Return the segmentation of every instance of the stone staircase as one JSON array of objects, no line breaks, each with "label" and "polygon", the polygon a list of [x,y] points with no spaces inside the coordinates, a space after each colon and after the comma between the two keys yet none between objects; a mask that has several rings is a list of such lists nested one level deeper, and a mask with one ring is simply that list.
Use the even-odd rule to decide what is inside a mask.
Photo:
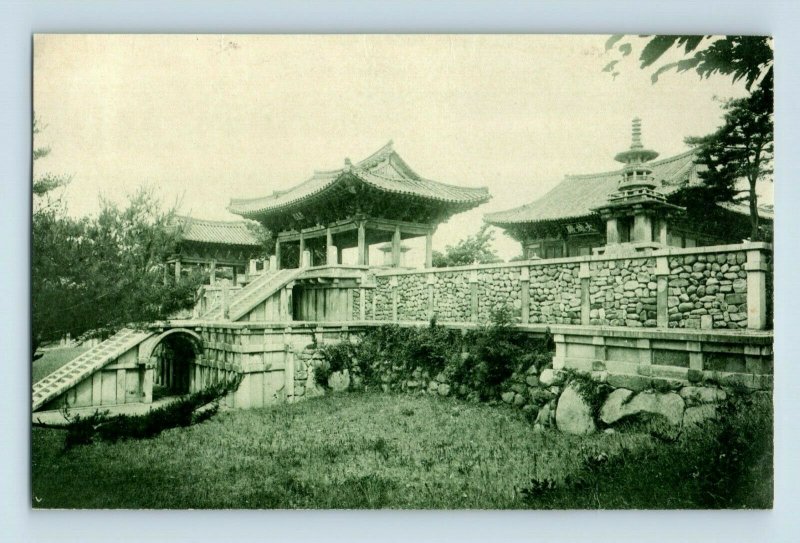
[{"label": "stone staircase", "polygon": [[92,374],[153,335],[153,332],[124,328],[113,336],[75,358],[33,385],[32,394],[32,411],[39,409],[44,405]]},{"label": "stone staircase", "polygon": [[[232,297],[229,304],[228,318],[233,321],[237,320],[266,299],[277,292],[299,276],[305,270],[301,269],[284,269],[275,271],[267,271],[261,274]],[[224,318],[222,303],[215,303],[200,317],[204,319],[215,320]]]}]

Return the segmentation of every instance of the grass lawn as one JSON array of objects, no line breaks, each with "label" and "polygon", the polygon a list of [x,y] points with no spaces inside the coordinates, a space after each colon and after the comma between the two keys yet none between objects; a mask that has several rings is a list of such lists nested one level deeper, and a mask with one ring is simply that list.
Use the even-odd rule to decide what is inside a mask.
[{"label": "grass lawn", "polygon": [[[41,508],[515,508],[697,507],[695,485],[683,473],[658,458],[660,443],[647,433],[635,431],[577,437],[550,431],[537,433],[519,410],[434,397],[372,393],[333,394],[295,404],[255,410],[224,411],[200,425],[169,430],[153,439],[84,445],[63,452],[64,431],[33,428],[32,471],[34,506]],[[530,496],[531,479],[560,481],[577,476],[586,458],[603,454],[621,468],[595,478],[589,485]]]},{"label": "grass lawn", "polygon": [[53,349],[44,352],[43,356],[32,363],[32,382],[36,382],[42,379],[68,362],[86,351],[89,347],[81,346],[76,347]]}]

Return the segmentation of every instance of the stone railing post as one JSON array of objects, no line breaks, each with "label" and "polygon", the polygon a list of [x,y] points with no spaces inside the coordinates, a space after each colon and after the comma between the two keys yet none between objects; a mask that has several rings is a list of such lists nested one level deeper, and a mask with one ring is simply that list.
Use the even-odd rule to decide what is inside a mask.
[{"label": "stone railing post", "polygon": [[669,275],[670,273],[668,259],[665,255],[656,258],[656,267],[655,271],[656,279],[656,306],[657,328],[668,328],[669,324],[668,306],[669,282]]},{"label": "stone railing post", "polygon": [[268,262],[267,269],[271,271],[274,271],[278,269],[277,262],[278,262],[277,257],[276,255],[271,255]]},{"label": "stone railing post", "polygon": [[747,327],[750,329],[762,330],[766,328],[768,320],[767,309],[767,302],[766,275],[769,271],[762,252],[763,248],[748,250],[746,254],[747,259],[744,268],[747,273]]},{"label": "stone railing post", "polygon": [[295,367],[294,354],[291,343],[291,336],[292,330],[290,326],[284,329],[283,339],[284,349],[284,387],[287,403],[294,403],[294,381]]},{"label": "stone railing post", "polygon": [[581,287],[581,313],[581,325],[590,325],[590,304],[589,285],[591,274],[588,262],[581,262],[579,266],[579,276]]},{"label": "stone railing post", "polygon": [[478,316],[479,303],[478,298],[478,274],[477,270],[471,270],[470,273],[469,279],[471,302],[470,306],[471,310],[470,317],[471,322],[478,322]]},{"label": "stone railing post", "polygon": [[398,319],[398,281],[397,276],[391,276],[389,282],[391,292],[392,306],[392,321],[397,323]]},{"label": "stone railing post", "polygon": [[521,268],[520,279],[521,324],[528,324],[529,322],[530,302],[529,304],[530,296],[530,268],[526,266]]},{"label": "stone railing post", "polygon": [[429,320],[433,318],[435,314],[435,302],[434,291],[435,277],[433,273],[428,273],[426,279],[426,283],[428,303],[427,302],[428,312],[428,318]]}]

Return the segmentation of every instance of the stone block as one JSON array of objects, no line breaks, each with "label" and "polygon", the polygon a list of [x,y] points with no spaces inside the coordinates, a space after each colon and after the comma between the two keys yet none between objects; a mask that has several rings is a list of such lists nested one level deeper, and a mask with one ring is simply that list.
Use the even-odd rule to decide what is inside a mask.
[{"label": "stone block", "polygon": [[556,409],[556,425],[561,432],[577,435],[585,435],[594,432],[596,428],[592,415],[591,408],[575,386],[568,386],[564,391],[559,398]]}]

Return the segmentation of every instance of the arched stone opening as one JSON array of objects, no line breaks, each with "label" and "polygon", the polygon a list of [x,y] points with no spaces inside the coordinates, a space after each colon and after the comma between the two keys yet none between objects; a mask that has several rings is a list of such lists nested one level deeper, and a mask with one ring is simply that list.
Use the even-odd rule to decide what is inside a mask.
[{"label": "arched stone opening", "polygon": [[197,335],[188,331],[173,330],[156,338],[152,344],[150,358],[154,361],[153,382],[153,401],[164,397],[184,395],[192,392],[192,376],[196,359],[202,353],[202,344]]}]

